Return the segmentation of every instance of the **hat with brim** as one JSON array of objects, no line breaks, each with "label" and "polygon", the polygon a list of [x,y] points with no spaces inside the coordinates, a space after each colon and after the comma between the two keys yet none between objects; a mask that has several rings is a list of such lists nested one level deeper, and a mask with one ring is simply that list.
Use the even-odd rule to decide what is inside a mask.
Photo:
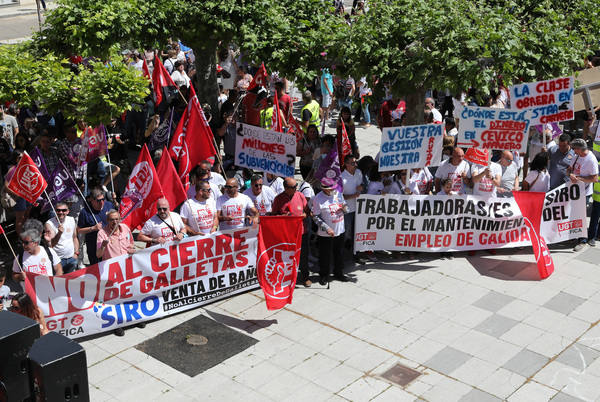
[{"label": "hat with brim", "polygon": [[327,177],[323,177],[320,182],[321,184],[321,188],[324,190],[331,190],[335,188],[336,186],[336,182],[332,179]]}]

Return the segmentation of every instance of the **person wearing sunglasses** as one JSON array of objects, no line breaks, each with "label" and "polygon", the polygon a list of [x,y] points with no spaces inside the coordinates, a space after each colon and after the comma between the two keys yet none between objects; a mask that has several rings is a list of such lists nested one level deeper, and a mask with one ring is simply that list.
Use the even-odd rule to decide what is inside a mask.
[{"label": "person wearing sunglasses", "polygon": [[115,208],[113,203],[105,199],[105,193],[99,188],[93,188],[90,193],[87,205],[81,211],[78,218],[77,233],[85,236],[86,249],[90,265],[94,264],[99,261],[96,255],[97,248],[96,248],[98,232],[102,229],[103,225],[107,224],[107,212]]},{"label": "person wearing sunglasses", "polygon": [[506,198],[513,197],[512,190],[519,190],[519,173],[517,164],[515,163],[513,153],[506,150],[501,152],[501,156],[498,162],[502,170],[502,174],[499,187],[497,187],[497,196]]},{"label": "person wearing sunglasses", "polygon": [[226,181],[224,188],[224,194],[217,200],[216,207],[221,230],[236,229],[245,227],[246,218],[249,217],[253,225],[257,223],[259,214],[252,201],[247,195],[239,193],[238,188],[238,183],[235,178],[231,178]]},{"label": "person wearing sunglasses", "polygon": [[203,235],[215,232],[218,228],[219,222],[217,217],[216,202],[211,196],[211,186],[208,181],[200,181],[195,185],[196,194],[194,198],[189,199],[184,202],[181,208],[181,218],[186,226],[187,232],[192,235]]},{"label": "person wearing sunglasses", "polygon": [[69,273],[77,269],[77,258],[79,254],[79,239],[78,241],[75,219],[69,215],[69,208],[67,203],[63,202],[59,202],[54,206],[57,216],[52,218],[46,222],[44,228],[50,239],[50,245],[56,253],[60,259],[64,273]]},{"label": "person wearing sunglasses", "polygon": [[163,244],[166,242],[174,240],[178,241],[183,239],[186,235],[186,227],[181,217],[178,213],[170,211],[170,206],[167,198],[162,198],[157,201],[157,214],[151,217],[144,225],[138,236],[138,240],[146,242],[148,245]]},{"label": "person wearing sunglasses", "polygon": [[243,194],[247,195],[253,202],[260,215],[268,215],[272,210],[272,205],[276,195],[272,188],[263,185],[263,179],[262,175],[256,174],[251,177],[250,187],[245,190]]},{"label": "person wearing sunglasses", "polygon": [[25,272],[35,273],[48,276],[52,276],[55,274],[61,276],[63,272],[59,257],[54,250],[45,246],[40,246],[42,232],[32,227],[23,230],[20,236],[21,242],[23,246],[23,251],[15,260],[12,267],[13,273],[13,279],[18,282],[25,281]]}]

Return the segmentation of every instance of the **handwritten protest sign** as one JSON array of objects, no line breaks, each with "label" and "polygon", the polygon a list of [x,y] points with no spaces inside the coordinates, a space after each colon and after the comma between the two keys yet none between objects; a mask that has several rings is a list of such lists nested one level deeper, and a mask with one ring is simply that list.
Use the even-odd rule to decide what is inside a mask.
[{"label": "handwritten protest sign", "polygon": [[457,146],[462,147],[476,147],[495,150],[515,150],[521,152],[526,152],[528,135],[527,134],[529,126],[529,111],[520,111],[507,109],[475,107],[465,106],[460,115],[460,122],[457,142]]},{"label": "handwritten protest sign", "polygon": [[511,107],[518,110],[531,110],[530,120],[530,124],[541,124],[571,120],[574,118],[574,81],[573,77],[563,77],[544,81],[515,85],[510,87]]},{"label": "handwritten protest sign", "polygon": [[439,165],[441,161],[441,156],[443,144],[443,132],[441,124],[431,124],[427,125],[394,127],[384,128],[382,133],[379,164],[379,171],[391,171],[395,170]]},{"label": "handwritten protest sign", "polygon": [[268,130],[258,127],[245,124],[239,123],[236,130],[235,165],[274,174],[283,177],[293,177],[296,153],[296,137],[293,135]]}]

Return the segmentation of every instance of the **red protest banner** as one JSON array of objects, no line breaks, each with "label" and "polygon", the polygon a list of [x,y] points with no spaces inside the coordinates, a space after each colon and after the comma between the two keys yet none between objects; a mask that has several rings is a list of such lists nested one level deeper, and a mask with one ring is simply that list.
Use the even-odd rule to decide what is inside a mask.
[{"label": "red protest banner", "polygon": [[271,310],[279,309],[292,302],[292,298],[297,276],[297,270],[300,258],[302,231],[302,217],[282,216],[261,216],[258,238],[257,265],[257,277],[265,295],[267,308]]},{"label": "red protest banner", "polygon": [[157,199],[163,196],[163,191],[151,158],[145,143],[130,176],[120,206],[120,211],[122,222],[127,224],[132,230],[145,222],[155,213],[155,209],[151,207]]},{"label": "red protest banner", "polygon": [[549,277],[554,272],[554,264],[545,240],[540,233],[540,228],[542,213],[544,206],[545,193],[539,192],[530,192],[514,191],[513,194],[516,201],[523,216],[525,224],[529,230],[534,253],[541,279]]},{"label": "red protest banner", "polygon": [[179,177],[165,146],[160,160],[157,166],[157,173],[161,183],[165,198],[169,201],[169,204],[173,209],[187,199],[187,195],[184,187]]},{"label": "red protest banner", "polygon": [[47,187],[47,183],[42,174],[34,162],[28,154],[24,153],[16,168],[12,177],[8,183],[7,188],[15,194],[33,204]]},{"label": "red protest banner", "polygon": [[341,123],[341,133],[337,137],[337,143],[338,147],[339,159],[340,166],[343,166],[346,156],[352,153],[351,145],[343,119],[340,119]]}]

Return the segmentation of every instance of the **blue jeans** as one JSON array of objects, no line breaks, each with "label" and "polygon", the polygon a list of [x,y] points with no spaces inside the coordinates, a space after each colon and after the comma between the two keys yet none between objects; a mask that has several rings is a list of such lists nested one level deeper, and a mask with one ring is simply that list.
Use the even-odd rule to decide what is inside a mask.
[{"label": "blue jeans", "polygon": [[365,123],[370,124],[371,121],[369,109],[369,104],[365,102],[362,107],[363,119]]},{"label": "blue jeans", "polygon": [[348,98],[344,99],[338,99],[338,106],[340,109],[345,106],[346,106],[351,109],[351,107],[353,100],[352,98]]},{"label": "blue jeans", "polygon": [[77,268],[77,259],[73,257],[69,257],[71,258],[67,258],[61,259],[61,265],[63,269],[63,273],[66,274],[75,271]]}]

